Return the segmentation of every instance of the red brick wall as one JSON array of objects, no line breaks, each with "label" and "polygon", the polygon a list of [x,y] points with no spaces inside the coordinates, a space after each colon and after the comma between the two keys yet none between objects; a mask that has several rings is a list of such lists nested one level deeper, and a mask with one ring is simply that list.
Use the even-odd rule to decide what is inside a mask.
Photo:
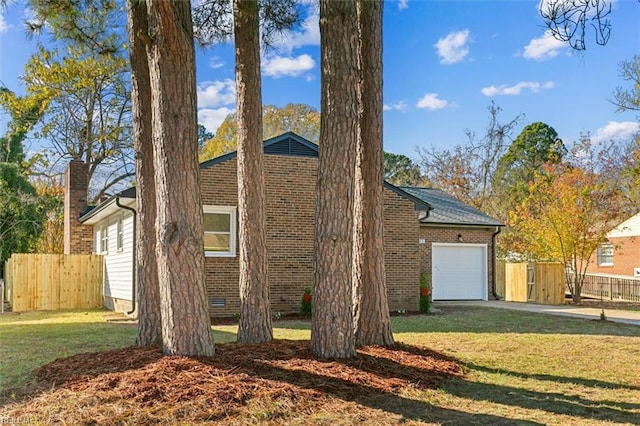
[{"label": "red brick wall", "polygon": [[458,235],[461,235],[463,243],[474,244],[487,244],[488,295],[489,299],[494,299],[492,288],[493,283],[492,238],[495,228],[475,228],[453,227],[442,227],[422,225],[420,228],[420,238],[425,240],[425,244],[420,244],[421,271],[431,273],[432,267],[432,243],[459,243]]},{"label": "red brick wall", "polygon": [[[313,286],[313,257],[315,192],[318,158],[265,155],[265,173],[267,221],[267,241],[272,312],[295,313],[299,311],[304,288]],[[419,281],[417,236],[418,228],[417,213],[412,203],[385,189],[385,237],[387,281],[390,310],[417,310],[418,305]],[[223,308],[211,308],[211,316],[229,316],[239,312],[238,284],[239,276],[239,257],[206,257],[205,262],[208,298],[224,298],[227,305]],[[236,158],[200,170],[203,204],[237,206]]]},{"label": "red brick wall", "polygon": [[592,273],[597,273],[623,275],[634,276],[634,268],[640,267],[640,237],[622,237],[620,238],[610,238],[609,241],[614,247],[613,265],[609,266],[598,266],[597,257],[597,251],[590,259],[590,263],[587,272]]},{"label": "red brick wall", "polygon": [[65,254],[89,254],[93,252],[93,226],[81,224],[78,219],[80,215],[87,207],[88,177],[88,164],[80,161],[73,160],[69,164],[65,174],[64,226],[64,235],[63,237]]}]

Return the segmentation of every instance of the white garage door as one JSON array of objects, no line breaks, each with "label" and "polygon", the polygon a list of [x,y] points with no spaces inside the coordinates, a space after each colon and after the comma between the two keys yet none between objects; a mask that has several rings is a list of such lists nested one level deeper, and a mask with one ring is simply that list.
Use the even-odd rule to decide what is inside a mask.
[{"label": "white garage door", "polygon": [[473,244],[453,244],[433,243],[432,248],[432,282],[433,300],[487,300],[487,245]]}]

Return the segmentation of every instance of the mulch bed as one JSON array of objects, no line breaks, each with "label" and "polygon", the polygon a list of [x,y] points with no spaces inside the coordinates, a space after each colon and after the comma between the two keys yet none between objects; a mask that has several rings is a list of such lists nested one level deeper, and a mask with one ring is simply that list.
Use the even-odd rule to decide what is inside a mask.
[{"label": "mulch bed", "polygon": [[421,347],[398,344],[390,348],[371,346],[360,349],[356,358],[349,360],[319,359],[309,350],[309,341],[278,340],[267,344],[254,345],[233,343],[217,345],[215,357],[208,358],[164,357],[159,348],[128,348],[96,353],[81,354],[58,360],[37,369],[30,399],[10,406],[9,416],[36,419],[50,423],[107,424],[111,422],[135,423],[200,422],[216,420],[243,419],[250,407],[269,405],[269,419],[309,414],[323,405],[344,402],[367,405],[369,399],[396,395],[409,389],[434,389],[445,379],[464,375],[461,366],[453,359]]}]

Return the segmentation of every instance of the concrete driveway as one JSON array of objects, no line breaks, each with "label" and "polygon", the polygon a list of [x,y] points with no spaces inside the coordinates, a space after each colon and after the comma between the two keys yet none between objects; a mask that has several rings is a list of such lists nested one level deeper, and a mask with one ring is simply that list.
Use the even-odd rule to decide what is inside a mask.
[{"label": "concrete driveway", "polygon": [[[589,319],[600,319],[601,309],[569,305],[545,305],[528,303],[497,301],[492,300],[490,301],[436,301],[432,303],[435,308],[447,306],[475,306],[515,310],[578,318]],[[608,321],[637,325],[640,326],[640,312],[636,311],[605,309],[604,312]]]}]

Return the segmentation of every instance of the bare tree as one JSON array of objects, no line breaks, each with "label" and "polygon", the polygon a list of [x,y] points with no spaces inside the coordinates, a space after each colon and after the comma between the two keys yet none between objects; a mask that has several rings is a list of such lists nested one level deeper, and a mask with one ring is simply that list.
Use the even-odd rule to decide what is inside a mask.
[{"label": "bare tree", "polygon": [[618,112],[623,112],[628,110],[640,112],[640,55],[634,55],[629,61],[622,61],[619,65],[619,73],[623,80],[629,82],[631,87],[629,88],[617,87],[614,92],[614,98],[613,102],[616,106]]},{"label": "bare tree", "polygon": [[597,45],[606,45],[610,37],[611,31],[611,23],[608,17],[611,12],[612,0],[542,0],[538,9],[544,22],[551,31],[554,37],[563,42],[567,42],[575,50],[586,50],[585,38],[587,31],[587,23],[593,27]]},{"label": "bare tree", "polygon": [[494,206],[494,189],[492,183],[498,162],[513,141],[512,134],[524,117],[522,113],[505,123],[500,122],[499,115],[502,109],[492,102],[487,108],[490,116],[488,125],[483,135],[479,137],[471,130],[466,131],[468,142],[464,145],[458,145],[450,149],[424,148],[417,148],[420,159],[420,163],[427,178],[435,186],[446,191],[457,198],[482,210],[491,210]]}]

